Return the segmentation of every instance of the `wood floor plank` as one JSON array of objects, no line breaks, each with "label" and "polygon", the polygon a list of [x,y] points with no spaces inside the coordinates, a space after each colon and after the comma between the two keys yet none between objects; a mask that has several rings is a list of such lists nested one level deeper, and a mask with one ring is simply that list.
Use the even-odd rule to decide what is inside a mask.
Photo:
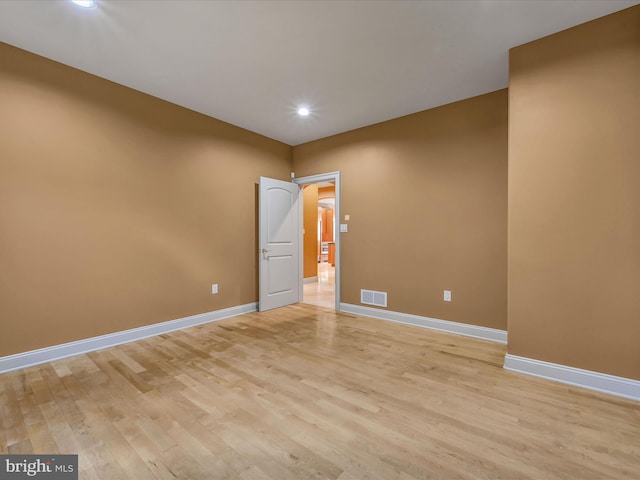
[{"label": "wood floor plank", "polygon": [[2,409],[2,416],[4,444],[1,450],[11,452],[11,450],[16,448],[21,449],[13,446],[22,444],[31,446],[26,426],[23,419],[18,398],[23,388],[25,374],[16,373],[7,377],[3,394],[3,402],[0,406]]},{"label": "wood floor plank", "polygon": [[640,469],[640,403],[509,372],[503,369],[504,345],[346,314],[303,304],[267,312],[253,313],[5,374],[0,376],[0,453],[78,453],[81,479],[174,479],[284,480],[289,479],[486,480],[637,480]]}]

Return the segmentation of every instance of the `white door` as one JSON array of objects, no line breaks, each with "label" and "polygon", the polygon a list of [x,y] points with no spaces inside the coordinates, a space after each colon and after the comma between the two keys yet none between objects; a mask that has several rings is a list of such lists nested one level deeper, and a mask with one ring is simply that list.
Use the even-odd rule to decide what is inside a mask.
[{"label": "white door", "polygon": [[264,177],[260,177],[259,188],[259,311],[264,311],[298,302],[300,291],[300,221],[299,198],[299,185]]}]

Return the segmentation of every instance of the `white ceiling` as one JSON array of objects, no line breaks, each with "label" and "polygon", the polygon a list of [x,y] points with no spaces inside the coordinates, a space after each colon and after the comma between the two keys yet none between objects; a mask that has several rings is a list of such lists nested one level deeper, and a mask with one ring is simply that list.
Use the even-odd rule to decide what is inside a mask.
[{"label": "white ceiling", "polygon": [[[639,3],[635,0],[559,0],[335,1],[98,0],[98,7],[86,11],[65,0],[23,1],[0,0],[0,40],[99,76],[292,145],[297,144],[500,89],[508,85],[507,49]],[[298,104],[307,104],[313,113],[305,119],[295,113]]]}]

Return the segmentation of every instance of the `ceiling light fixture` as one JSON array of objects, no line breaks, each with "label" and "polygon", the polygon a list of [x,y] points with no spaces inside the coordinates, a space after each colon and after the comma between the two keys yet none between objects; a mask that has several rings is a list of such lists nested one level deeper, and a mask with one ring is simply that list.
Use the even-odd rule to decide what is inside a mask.
[{"label": "ceiling light fixture", "polygon": [[310,113],[309,109],[306,107],[299,107],[297,112],[299,116],[308,116]]},{"label": "ceiling light fixture", "polygon": [[73,3],[81,7],[86,8],[92,8],[96,6],[96,0],[71,0]]}]

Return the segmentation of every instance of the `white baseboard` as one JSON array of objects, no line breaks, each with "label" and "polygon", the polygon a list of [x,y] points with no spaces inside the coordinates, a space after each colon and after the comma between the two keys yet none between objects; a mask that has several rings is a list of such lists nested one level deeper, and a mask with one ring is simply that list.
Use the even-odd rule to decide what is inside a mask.
[{"label": "white baseboard", "polygon": [[507,343],[507,332],[502,330],[437,319],[387,310],[378,309],[345,303],[340,303],[340,311],[378,319],[386,320],[428,328],[434,330],[462,335],[505,344]]},{"label": "white baseboard", "polygon": [[303,283],[310,283],[317,282],[318,280],[318,276],[313,276],[315,277],[308,277],[303,279]]},{"label": "white baseboard", "polygon": [[533,359],[507,354],[505,358],[504,369],[511,371],[521,373],[584,388],[630,399],[640,401],[640,381],[601,373]]},{"label": "white baseboard", "polygon": [[242,305],[150,325],[67,343],[21,353],[0,358],[0,373],[2,373],[85,353],[139,340],[158,335],[247,313],[255,312],[257,307],[256,303]]}]

